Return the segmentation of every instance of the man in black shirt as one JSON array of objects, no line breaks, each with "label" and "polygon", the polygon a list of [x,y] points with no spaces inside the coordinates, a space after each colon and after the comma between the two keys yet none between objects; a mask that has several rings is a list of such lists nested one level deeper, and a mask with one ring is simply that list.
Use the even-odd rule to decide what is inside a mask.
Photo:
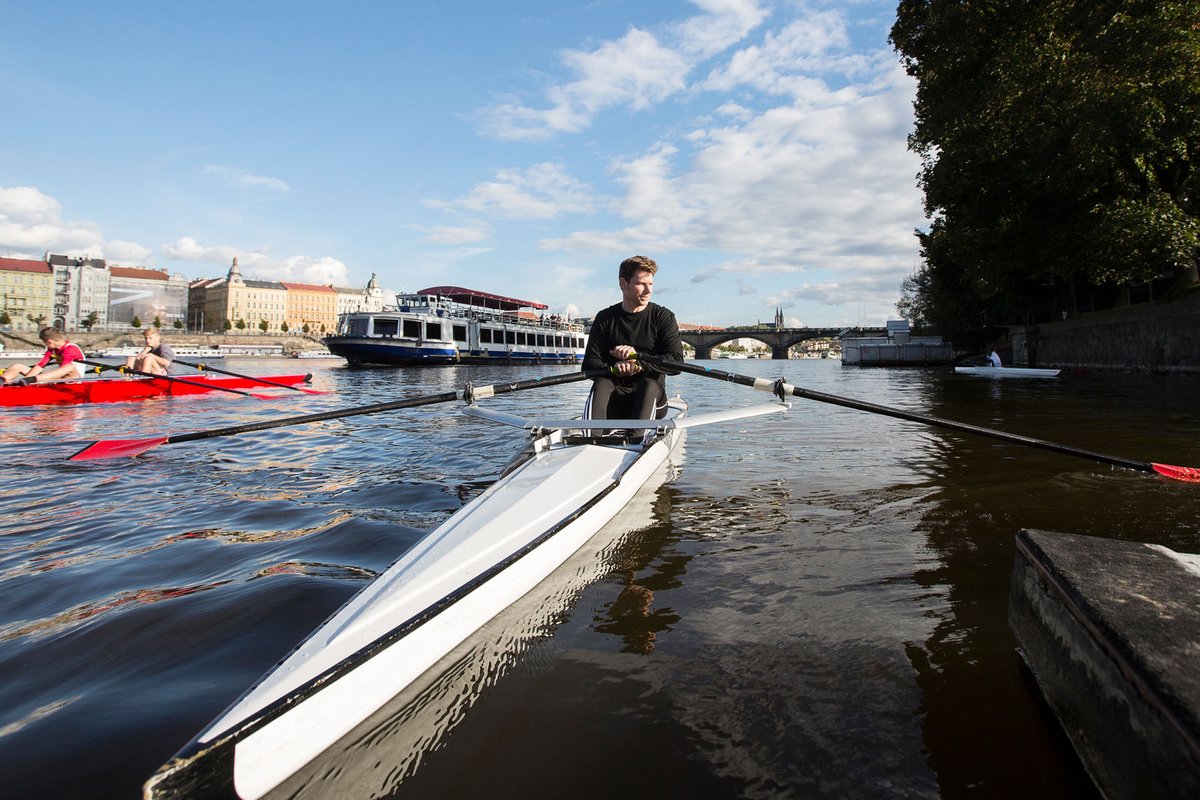
[{"label": "man in black shirt", "polygon": [[601,310],[596,316],[590,331],[583,364],[584,371],[610,369],[610,374],[594,380],[591,414],[592,419],[652,419],[665,412],[665,375],[643,365],[631,356],[641,353],[675,361],[683,361],[682,347],[675,315],[663,306],[650,302],[657,265],[655,261],[645,256],[634,256],[623,261],[619,269],[619,283],[622,294],[622,302]]}]

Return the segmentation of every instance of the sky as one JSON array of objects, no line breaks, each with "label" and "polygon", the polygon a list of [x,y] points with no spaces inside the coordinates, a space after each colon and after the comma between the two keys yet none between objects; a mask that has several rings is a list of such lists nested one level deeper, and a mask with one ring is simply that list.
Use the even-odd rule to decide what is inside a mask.
[{"label": "sky", "polygon": [[919,159],[907,150],[915,88],[887,40],[896,0],[683,0],[311,1],[206,2],[6,0],[0,10],[0,256],[39,258],[49,251],[204,278],[224,275],[235,256],[245,277],[361,288],[374,273],[385,289],[402,292],[449,284],[545,303],[555,312],[589,316],[620,299],[616,273],[621,259],[640,253],[658,261],[654,298],[684,323],[725,326],[771,322],[778,307],[790,326],[880,325],[895,316],[901,281],[919,266],[915,229],[927,226],[917,182]]}]

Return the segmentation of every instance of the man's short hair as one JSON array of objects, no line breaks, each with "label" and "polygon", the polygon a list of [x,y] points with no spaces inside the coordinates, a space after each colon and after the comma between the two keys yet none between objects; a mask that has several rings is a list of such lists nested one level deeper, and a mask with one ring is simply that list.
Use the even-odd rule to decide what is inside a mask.
[{"label": "man's short hair", "polygon": [[619,268],[619,277],[627,281],[631,280],[635,273],[642,271],[650,273],[652,275],[656,273],[658,268],[656,262],[647,256],[636,255],[622,261]]},{"label": "man's short hair", "polygon": [[44,343],[52,339],[57,340],[65,340],[66,338],[63,332],[58,328],[51,326],[43,327],[39,332],[39,337]]}]

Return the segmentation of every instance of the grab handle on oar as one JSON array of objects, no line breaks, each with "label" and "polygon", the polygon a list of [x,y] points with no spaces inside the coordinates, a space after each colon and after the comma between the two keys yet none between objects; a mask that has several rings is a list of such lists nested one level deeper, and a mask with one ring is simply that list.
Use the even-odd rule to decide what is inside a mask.
[{"label": "grab handle on oar", "polygon": [[156,446],[245,433],[292,425],[296,425],[434,404],[462,399],[471,402],[475,400],[522,390],[558,385],[595,378],[608,373],[604,369],[558,375],[511,383],[480,386],[467,385],[461,390],[316,413],[204,431],[140,439],[95,441],[71,456],[67,460],[86,460],[138,455]]},{"label": "grab handle on oar", "polygon": [[218,390],[253,398],[258,399],[276,399],[272,396],[254,393],[207,383],[201,383],[168,375],[162,375],[139,370],[130,367],[109,365],[98,362],[80,359],[81,363],[97,368],[113,370],[123,374],[128,374],[198,387],[207,390]]},{"label": "grab handle on oar", "polygon": [[[1200,483],[1200,468],[1175,466],[1158,463],[1136,461],[979,426],[906,411],[876,404],[802,388],[779,381],[743,375],[670,360],[670,368],[689,373],[734,383],[777,394],[787,394],[816,401],[925,424],[961,432],[979,435],[1139,471],[1156,473],[1180,481]],[[637,354],[636,358],[652,366],[662,366],[667,360],[653,356]]]},{"label": "grab handle on oar", "polygon": [[[213,367],[204,363],[197,363],[175,359],[172,363],[192,368],[202,372],[207,371],[248,380],[266,385],[278,387],[308,394],[319,395],[329,393],[323,391],[304,388],[269,380],[261,377],[246,375]],[[306,382],[311,379],[311,373],[306,378]]]}]

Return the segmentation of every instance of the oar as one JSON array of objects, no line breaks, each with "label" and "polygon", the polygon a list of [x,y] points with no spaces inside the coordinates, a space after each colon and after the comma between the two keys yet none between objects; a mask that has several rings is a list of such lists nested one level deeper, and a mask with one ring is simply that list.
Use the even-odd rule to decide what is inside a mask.
[{"label": "oar", "polygon": [[470,402],[492,396],[523,390],[569,383],[594,378],[607,373],[603,371],[586,371],[546,377],[513,383],[478,386],[467,385],[461,390],[354,407],[197,432],[139,439],[96,441],[71,456],[67,460],[83,460],[138,455],[161,444],[172,444],[257,431],[286,426],[303,424],[347,417],[429,405],[461,399]]},{"label": "oar", "polygon": [[110,369],[125,374],[131,374],[156,379],[179,383],[202,388],[206,390],[218,390],[258,399],[277,399],[272,395],[256,394],[254,393],[208,383],[201,383],[168,375],[162,375],[143,371],[123,366],[114,366],[92,361],[80,359],[80,363],[86,364],[101,369]]},{"label": "oar", "polygon": [[203,363],[196,363],[175,359],[172,363],[193,368],[201,372],[207,371],[244,379],[267,385],[279,387],[303,393],[317,395],[329,394],[328,392],[312,389],[308,389],[269,380],[259,377],[242,374],[213,367]]},{"label": "oar", "polygon": [[914,413],[876,404],[802,388],[778,381],[725,372],[696,365],[639,354],[635,357],[651,366],[667,370],[676,370],[735,383],[782,396],[789,394],[803,398],[962,432],[975,434],[1140,471],[1157,473],[1176,480],[1200,483],[1200,468],[1175,466],[1158,463],[1140,462],[992,429],[931,416]]}]

